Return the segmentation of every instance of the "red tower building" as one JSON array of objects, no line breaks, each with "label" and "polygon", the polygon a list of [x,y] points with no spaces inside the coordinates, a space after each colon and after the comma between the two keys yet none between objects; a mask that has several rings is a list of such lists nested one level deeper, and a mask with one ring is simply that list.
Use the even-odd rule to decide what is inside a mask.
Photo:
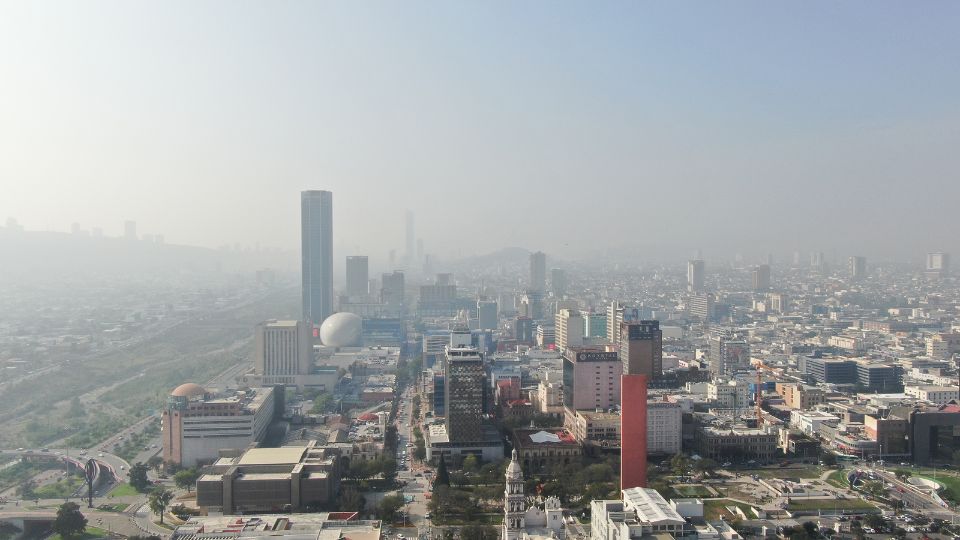
[{"label": "red tower building", "polygon": [[647,391],[648,379],[646,375],[639,375],[623,374],[621,380],[621,490],[630,488],[647,486]]}]

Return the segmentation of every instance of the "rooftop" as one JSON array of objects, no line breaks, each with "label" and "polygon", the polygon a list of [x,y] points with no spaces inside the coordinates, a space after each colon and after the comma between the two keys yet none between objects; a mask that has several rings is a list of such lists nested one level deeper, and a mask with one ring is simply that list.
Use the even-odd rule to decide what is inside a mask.
[{"label": "rooftop", "polygon": [[300,462],[307,449],[304,447],[283,447],[279,448],[258,448],[247,450],[236,464],[241,466],[294,464]]},{"label": "rooftop", "polygon": [[638,519],[641,523],[685,522],[684,518],[654,489],[636,487],[623,490],[623,499],[625,506],[635,511]]}]

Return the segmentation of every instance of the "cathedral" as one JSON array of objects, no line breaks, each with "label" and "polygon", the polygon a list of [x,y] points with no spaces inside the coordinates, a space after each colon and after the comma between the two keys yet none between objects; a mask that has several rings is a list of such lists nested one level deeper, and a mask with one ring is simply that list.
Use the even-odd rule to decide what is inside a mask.
[{"label": "cathedral", "polygon": [[550,497],[542,501],[543,508],[538,507],[541,501],[527,509],[524,491],[523,473],[517,458],[517,451],[513,450],[511,460],[505,472],[506,483],[504,497],[504,518],[502,528],[502,540],[524,540],[563,539],[565,535],[564,521],[560,501],[555,497]]}]

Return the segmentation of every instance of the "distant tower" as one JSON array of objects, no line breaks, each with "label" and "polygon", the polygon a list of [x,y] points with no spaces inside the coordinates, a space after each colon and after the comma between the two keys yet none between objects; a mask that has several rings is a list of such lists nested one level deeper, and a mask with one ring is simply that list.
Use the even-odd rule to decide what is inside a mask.
[{"label": "distant tower", "polygon": [[332,215],[332,193],[328,191],[311,190],[301,192],[301,221],[302,295],[303,321],[319,325],[332,313],[333,298]]},{"label": "distant tower", "polygon": [[926,259],[925,272],[927,276],[937,278],[944,277],[949,274],[949,267],[950,265],[949,254],[944,252],[935,252],[931,253],[928,253]]},{"label": "distant tower", "polygon": [[363,296],[368,294],[369,268],[367,256],[348,256],[346,259],[346,294],[351,297]]},{"label": "distant tower", "polygon": [[867,264],[866,257],[860,256],[850,256],[848,262],[848,268],[851,279],[857,280],[865,278],[867,273]]},{"label": "distant tower", "polygon": [[703,292],[704,286],[705,262],[700,259],[689,260],[687,267],[687,283],[688,291],[693,292]]},{"label": "distant tower", "polygon": [[529,290],[541,293],[546,293],[546,258],[544,253],[539,251],[530,255],[530,279]]},{"label": "distant tower", "polygon": [[416,256],[415,249],[414,215],[411,210],[407,210],[406,215],[406,251],[405,256],[408,263],[414,262]]},{"label": "distant tower", "polygon": [[506,540],[519,540],[523,535],[525,527],[525,502],[523,476],[522,470],[519,463],[516,449],[513,449],[511,458],[511,462],[508,466],[505,473],[506,482],[504,498],[504,516],[501,539]]},{"label": "distant tower", "polygon": [[767,291],[771,285],[771,270],[769,264],[761,264],[754,268],[752,272],[752,283],[754,291]]}]

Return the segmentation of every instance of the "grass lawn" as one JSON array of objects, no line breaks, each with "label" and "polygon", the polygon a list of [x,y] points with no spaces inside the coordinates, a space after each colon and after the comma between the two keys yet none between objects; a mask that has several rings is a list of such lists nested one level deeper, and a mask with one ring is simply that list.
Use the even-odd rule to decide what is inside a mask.
[{"label": "grass lawn", "polygon": [[695,497],[699,498],[716,496],[713,491],[702,485],[675,485],[671,488],[681,497]]},{"label": "grass lawn", "polygon": [[[106,530],[91,526],[87,526],[84,534],[72,540],[87,540],[91,539],[104,538],[108,537],[110,533]],[[62,540],[62,537],[58,534],[54,534],[47,539],[50,540]]]},{"label": "grass lawn", "polygon": [[735,469],[730,471],[746,475],[756,475],[761,478],[817,478],[828,469],[815,465],[810,465],[800,468],[785,467],[783,468],[776,467],[772,468],[746,469]]},{"label": "grass lawn", "polygon": [[750,518],[754,517],[751,511],[751,507],[745,504],[733,501],[729,499],[704,500],[704,515],[706,520],[714,520],[722,518],[730,519],[736,517],[724,508],[728,506],[734,506],[738,507]]},{"label": "grass lawn", "polygon": [[833,472],[828,476],[826,481],[833,486],[841,488],[845,488],[849,487],[847,480],[847,470],[838,470]]},{"label": "grass lawn", "polygon": [[127,483],[121,483],[116,487],[108,493],[108,498],[112,497],[135,496],[140,494],[138,491]]},{"label": "grass lawn", "polygon": [[940,494],[947,495],[944,498],[956,503],[960,502],[960,477],[954,471],[946,471],[941,469],[935,470],[931,468],[918,468],[914,469],[902,468],[898,468],[893,471],[898,474],[902,472],[907,473],[911,473],[912,475],[934,481],[945,487],[950,492]]},{"label": "grass lawn", "polygon": [[821,509],[828,510],[832,509],[843,510],[867,510],[876,509],[876,506],[866,501],[858,499],[819,499],[801,500],[793,499],[791,503],[787,506],[787,510],[816,510]]}]

